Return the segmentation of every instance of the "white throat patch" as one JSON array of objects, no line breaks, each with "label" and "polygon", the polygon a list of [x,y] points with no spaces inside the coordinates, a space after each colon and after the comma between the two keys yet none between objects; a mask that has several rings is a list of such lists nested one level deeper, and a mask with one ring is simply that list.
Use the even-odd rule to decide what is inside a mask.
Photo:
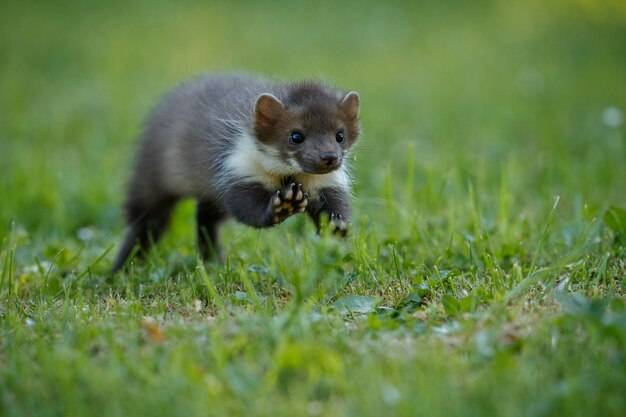
[{"label": "white throat patch", "polygon": [[278,150],[268,145],[263,144],[258,141],[249,133],[243,133],[237,138],[234,149],[230,152],[224,162],[224,173],[220,175],[221,189],[225,189],[229,181],[236,180],[242,180],[246,182],[257,182],[262,184],[269,190],[280,189],[283,177],[292,176],[303,185],[306,190],[311,193],[317,193],[321,188],[330,187],[347,188],[349,180],[344,167],[330,173],[317,175],[304,173],[296,160],[292,158],[286,160],[282,159]]}]

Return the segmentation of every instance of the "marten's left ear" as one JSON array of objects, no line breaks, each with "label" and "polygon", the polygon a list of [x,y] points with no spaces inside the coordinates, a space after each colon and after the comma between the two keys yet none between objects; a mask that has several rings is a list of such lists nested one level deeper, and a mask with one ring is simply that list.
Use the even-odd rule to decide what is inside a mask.
[{"label": "marten's left ear", "polygon": [[266,93],[259,96],[256,103],[255,114],[257,124],[273,126],[280,118],[285,109],[283,103],[277,98],[274,95]]},{"label": "marten's left ear", "polygon": [[358,118],[360,106],[360,99],[358,93],[352,91],[347,93],[340,103],[339,107],[346,115],[349,119],[354,120]]}]

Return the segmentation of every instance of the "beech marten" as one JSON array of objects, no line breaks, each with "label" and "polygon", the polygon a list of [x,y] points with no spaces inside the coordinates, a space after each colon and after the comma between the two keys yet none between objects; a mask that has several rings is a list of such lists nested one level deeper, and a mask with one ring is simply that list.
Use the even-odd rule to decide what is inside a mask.
[{"label": "beech marten", "polygon": [[113,267],[114,272],[122,268],[136,244],[141,252],[157,241],[167,226],[174,206],[181,198],[192,197],[197,199],[197,238],[201,256],[205,258],[219,254],[218,225],[227,218],[233,217],[241,223],[258,228],[272,227],[291,216],[306,211],[320,230],[320,215],[325,211],[336,234],[345,235],[351,214],[349,179],[345,161],[360,132],[359,112],[360,100],[356,91],[344,92],[318,82],[279,83],[243,75],[220,74],[201,76],[180,85],[167,94],[148,118],[141,137],[125,205],[128,227],[123,243]]}]

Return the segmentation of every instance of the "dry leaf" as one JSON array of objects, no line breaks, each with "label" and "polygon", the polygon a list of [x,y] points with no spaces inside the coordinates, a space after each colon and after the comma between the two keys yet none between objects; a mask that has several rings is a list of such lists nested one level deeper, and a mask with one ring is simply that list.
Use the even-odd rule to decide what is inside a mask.
[{"label": "dry leaf", "polygon": [[150,339],[154,342],[159,343],[163,343],[166,338],[165,332],[163,330],[159,325],[154,318],[150,317],[143,317],[141,321],[141,325],[146,331]]}]

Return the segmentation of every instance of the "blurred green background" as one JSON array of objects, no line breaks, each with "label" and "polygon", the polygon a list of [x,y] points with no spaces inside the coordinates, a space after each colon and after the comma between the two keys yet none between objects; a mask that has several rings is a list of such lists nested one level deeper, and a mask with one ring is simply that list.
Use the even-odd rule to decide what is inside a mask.
[{"label": "blurred green background", "polygon": [[[626,172],[623,117],[626,105],[626,4],[620,1],[408,1],[226,2],[157,0],[125,2],[12,1],[0,3],[0,199],[0,235],[14,228],[24,233],[66,236],[81,227],[94,227],[104,244],[118,240],[123,226],[120,206],[137,135],[143,119],[161,94],[180,81],[209,70],[241,70],[287,79],[318,78],[361,92],[364,132],[354,164],[357,209],[382,206],[381,195],[393,191],[400,207],[437,218],[450,203],[449,197],[467,196],[467,184],[472,184],[488,219],[500,188],[509,188],[510,208],[520,216],[544,213],[558,194],[564,211],[573,215],[586,203],[596,211],[611,204],[625,205]],[[417,191],[411,196],[396,192],[389,184],[408,182]],[[384,211],[360,211],[383,222]]]},{"label": "blurred green background", "polygon": [[[318,415],[323,416],[438,415],[623,415],[626,380],[625,224],[626,212],[613,208],[611,222],[602,219],[610,206],[626,207],[626,76],[626,1],[595,1],[287,1],[4,1],[0,2],[0,415],[111,415]],[[283,79],[318,78],[361,93],[364,134],[354,153],[355,213],[351,239],[314,238],[314,227],[301,215],[272,230],[259,231],[230,224],[225,231],[227,264],[197,263],[193,232],[193,204],[184,202],[174,219],[173,230],[144,263],[136,262],[128,273],[109,275],[110,261],[123,233],[122,197],[142,120],[166,90],[199,72],[241,70]]]}]

